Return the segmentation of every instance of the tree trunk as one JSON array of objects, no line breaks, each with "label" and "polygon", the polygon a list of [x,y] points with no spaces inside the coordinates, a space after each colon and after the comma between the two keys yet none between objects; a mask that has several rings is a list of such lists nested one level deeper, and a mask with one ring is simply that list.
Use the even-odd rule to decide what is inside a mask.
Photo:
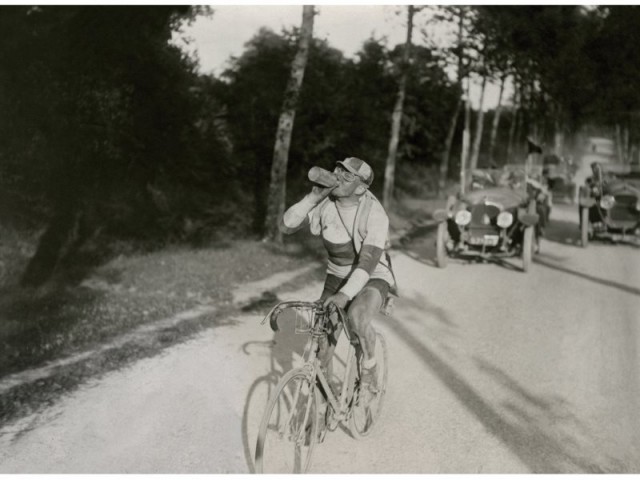
[{"label": "tree trunk", "polygon": [[465,97],[465,109],[464,126],[460,164],[460,189],[462,194],[465,194],[466,182],[466,167],[469,154],[470,140],[470,118],[471,116],[469,94],[469,79],[467,79],[467,85]]},{"label": "tree trunk", "polygon": [[522,133],[526,128],[527,119],[526,98],[526,92],[523,86],[519,97],[519,114],[516,119],[516,123],[514,135],[514,150],[513,155],[517,157],[522,153]]},{"label": "tree trunk", "polygon": [[494,155],[496,143],[499,124],[502,108],[502,99],[504,91],[504,87],[506,79],[506,75],[502,75],[499,92],[498,101],[494,114],[490,139],[489,154],[489,159],[491,164],[495,164]]},{"label": "tree trunk", "polygon": [[266,238],[277,243],[282,243],[282,235],[278,227],[279,220],[284,215],[286,194],[286,178],[289,150],[294,122],[297,103],[299,97],[308,58],[309,47],[313,33],[314,9],[313,5],[304,5],[303,10],[303,16],[297,53],[293,61],[289,81],[285,91],[284,100],[277,129],[271,173],[267,211],[265,226]]},{"label": "tree trunk", "polygon": [[563,126],[562,122],[560,118],[560,113],[556,114],[554,129],[554,154],[561,158],[564,151],[564,135]]},{"label": "tree trunk", "polygon": [[54,272],[67,247],[73,242],[74,236],[78,221],[78,204],[76,197],[68,193],[62,193],[56,204],[54,214],[47,228],[41,237],[35,253],[29,262],[20,282],[22,286],[31,287],[39,287],[49,280]]},{"label": "tree trunk", "polygon": [[439,192],[445,188],[449,167],[450,155],[458,119],[463,103],[464,103],[461,97],[456,104],[456,108],[450,122],[445,144],[445,148],[443,152],[440,164],[438,188]]},{"label": "tree trunk", "polygon": [[623,153],[624,163],[626,164],[630,163],[629,156],[629,141],[630,143],[629,129],[628,125],[625,125],[623,132]]},{"label": "tree trunk", "polygon": [[518,120],[519,114],[519,94],[516,90],[516,94],[514,96],[514,102],[512,119],[510,127],[509,134],[507,149],[507,162],[508,162],[513,153],[513,147],[515,139],[516,128]]},{"label": "tree trunk", "polygon": [[[445,187],[449,171],[450,156],[460,111],[464,102],[462,97],[457,102],[456,108],[450,121],[449,128],[445,142],[445,147],[442,155],[439,172],[438,193],[440,193]],[[463,44],[464,22],[464,9],[461,8],[458,21],[458,31],[457,36],[459,52],[458,53],[457,76],[457,83],[462,91],[463,73]]]},{"label": "tree trunk", "polygon": [[414,9],[414,5],[409,5],[407,15],[407,35],[403,55],[401,70],[402,68],[397,97],[392,115],[391,131],[385,170],[383,193],[383,205],[386,210],[389,210],[392,198],[394,187],[396,161],[403,111],[404,102],[406,91],[407,76],[411,51]]},{"label": "tree trunk", "polygon": [[615,127],[616,142],[615,140],[616,146],[617,158],[619,163],[623,163],[623,147],[622,143],[623,143],[620,124],[616,124]]},{"label": "tree trunk", "polygon": [[477,167],[480,151],[482,139],[484,120],[484,98],[486,87],[487,77],[485,74],[483,77],[479,105],[479,110],[476,122],[475,136],[473,143],[470,161],[470,170],[475,170]]}]

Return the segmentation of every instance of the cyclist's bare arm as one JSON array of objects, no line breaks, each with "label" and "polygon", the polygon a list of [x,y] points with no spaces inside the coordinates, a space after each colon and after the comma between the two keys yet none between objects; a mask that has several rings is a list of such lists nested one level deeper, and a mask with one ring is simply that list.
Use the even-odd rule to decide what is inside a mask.
[{"label": "cyclist's bare arm", "polygon": [[293,233],[299,230],[303,227],[309,224],[309,212],[330,194],[331,189],[314,186],[311,191],[301,200],[287,209],[280,223],[279,227],[282,233],[289,234]]}]

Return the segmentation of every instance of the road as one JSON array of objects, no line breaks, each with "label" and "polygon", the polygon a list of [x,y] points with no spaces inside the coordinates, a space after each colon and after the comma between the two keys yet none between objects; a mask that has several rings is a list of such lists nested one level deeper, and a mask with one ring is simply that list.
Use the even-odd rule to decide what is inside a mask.
[{"label": "road", "polygon": [[[312,467],[314,473],[484,473],[640,472],[639,367],[640,271],[637,246],[592,244],[586,249],[579,247],[576,207],[554,206],[552,225],[529,274],[504,265],[451,262],[446,269],[436,269],[431,262],[433,238],[423,238],[394,253],[394,265],[402,292],[393,318],[379,318],[375,324],[387,337],[390,352],[389,379],[385,407],[378,430],[372,437],[357,442],[338,428],[316,450]],[[251,453],[267,387],[279,371],[297,363],[301,340],[287,330],[274,337],[257,313],[235,317],[230,324],[204,332],[196,338],[88,384],[44,410],[0,429],[0,473],[250,473]],[[319,285],[306,285],[290,297],[312,298],[319,293]]]}]

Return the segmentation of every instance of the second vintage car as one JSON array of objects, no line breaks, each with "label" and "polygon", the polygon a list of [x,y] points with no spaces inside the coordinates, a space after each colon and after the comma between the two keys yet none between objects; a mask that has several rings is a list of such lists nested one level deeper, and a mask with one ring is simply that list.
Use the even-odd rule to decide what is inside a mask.
[{"label": "second vintage car", "polygon": [[531,266],[533,253],[538,250],[540,237],[549,215],[549,209],[545,187],[531,176],[527,175],[522,167],[506,167],[502,169],[474,170],[471,174],[468,188],[465,193],[448,199],[446,207],[433,213],[434,219],[439,221],[436,240],[436,263],[441,268],[446,267],[449,256],[478,258],[488,260],[510,257],[519,257],[522,262],[522,271],[527,272]]},{"label": "second vintage car", "polygon": [[640,238],[640,171],[633,171],[629,165],[604,165],[598,162],[594,162],[591,167],[592,175],[581,188],[579,200],[580,210],[580,225],[582,246],[587,247],[590,240],[598,238],[605,238],[615,241],[624,241],[637,242]]}]

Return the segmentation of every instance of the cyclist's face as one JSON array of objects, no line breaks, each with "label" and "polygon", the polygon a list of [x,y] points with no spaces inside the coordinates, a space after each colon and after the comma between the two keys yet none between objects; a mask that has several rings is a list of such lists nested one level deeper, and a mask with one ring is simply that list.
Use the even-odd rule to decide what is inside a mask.
[{"label": "cyclist's face", "polygon": [[339,182],[339,186],[332,191],[332,195],[336,197],[347,197],[353,195],[361,184],[360,177],[338,165],[334,170]]},{"label": "cyclist's face", "polygon": [[345,182],[353,182],[359,178],[357,175],[347,170],[340,165],[339,165],[335,167],[334,172],[339,178]]}]

